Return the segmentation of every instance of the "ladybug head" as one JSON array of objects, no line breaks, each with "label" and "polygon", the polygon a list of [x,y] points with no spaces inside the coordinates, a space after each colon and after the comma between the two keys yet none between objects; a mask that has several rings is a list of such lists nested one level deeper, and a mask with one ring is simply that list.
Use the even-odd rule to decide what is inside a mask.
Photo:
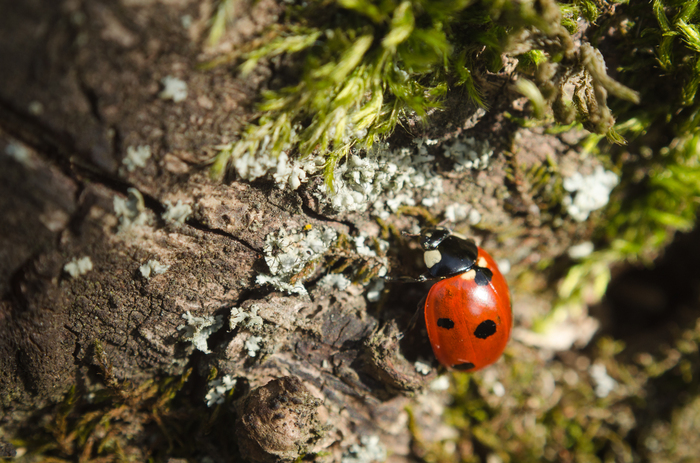
[{"label": "ladybug head", "polygon": [[421,245],[424,251],[424,261],[431,277],[443,277],[450,276],[465,272],[475,266],[478,255],[478,248],[472,239],[468,239],[443,227],[432,227],[424,230],[421,234]]},{"label": "ladybug head", "polygon": [[432,250],[437,249],[444,239],[451,235],[451,231],[443,227],[433,227],[425,229],[421,232],[421,245],[424,250]]}]

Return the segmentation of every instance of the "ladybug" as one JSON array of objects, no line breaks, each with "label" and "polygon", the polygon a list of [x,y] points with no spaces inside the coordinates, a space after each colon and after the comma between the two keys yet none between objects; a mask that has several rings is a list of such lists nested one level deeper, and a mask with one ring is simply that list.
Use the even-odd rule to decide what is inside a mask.
[{"label": "ladybug", "polygon": [[427,272],[417,280],[437,279],[426,296],[423,307],[428,336],[434,353],[439,362],[451,370],[476,371],[494,363],[502,354],[509,339],[512,326],[512,315],[509,289],[493,258],[473,241],[442,227],[432,227],[421,232],[420,240]]}]

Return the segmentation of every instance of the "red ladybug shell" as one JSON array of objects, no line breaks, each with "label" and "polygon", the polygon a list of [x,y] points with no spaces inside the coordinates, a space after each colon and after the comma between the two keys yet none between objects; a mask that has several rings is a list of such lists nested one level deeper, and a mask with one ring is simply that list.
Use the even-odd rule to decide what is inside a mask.
[{"label": "red ladybug shell", "polygon": [[476,283],[475,276],[478,268],[438,281],[431,287],[425,302],[424,312],[428,335],[435,355],[439,362],[450,369],[465,371],[476,371],[495,362],[502,354],[509,338],[512,326],[512,316],[509,289],[505,280],[491,256],[484,249],[478,248],[477,266],[489,269],[492,273],[491,281],[481,286]]}]

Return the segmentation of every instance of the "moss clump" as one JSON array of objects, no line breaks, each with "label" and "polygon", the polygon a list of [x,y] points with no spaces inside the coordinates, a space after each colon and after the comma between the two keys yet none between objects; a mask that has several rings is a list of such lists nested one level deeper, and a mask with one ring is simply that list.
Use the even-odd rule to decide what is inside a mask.
[{"label": "moss clump", "polygon": [[[530,98],[537,115],[552,114],[557,121],[568,122],[577,119],[591,130],[618,138],[611,130],[614,119],[607,105],[608,92],[636,102],[636,94],[608,77],[601,55],[588,44],[576,48],[570,34],[576,27],[570,17],[580,12],[592,16],[598,11],[591,2],[577,2],[566,7],[568,17],[554,0],[541,0],[533,2],[448,0],[437,2],[425,0],[398,1],[336,0],[330,2],[310,1],[289,9],[286,21],[255,49],[249,52],[241,68],[243,74],[250,72],[260,60],[282,55],[293,55],[295,64],[300,63],[296,77],[283,88],[264,92],[258,108],[262,116],[246,128],[239,141],[224,148],[215,159],[212,174],[220,177],[232,161],[259,156],[276,157],[283,152],[292,152],[302,157],[316,153],[326,156],[325,178],[331,184],[335,165],[354,148],[366,149],[392,132],[396,125],[409,118],[423,120],[430,109],[438,107],[446,92],[461,88],[474,103],[484,106],[478,82],[489,73],[501,71],[503,54],[522,59],[521,73],[531,72],[530,78],[523,77],[515,87]],[[574,87],[572,95],[565,89]]]},{"label": "moss clump", "polygon": [[573,461],[580,462],[623,461],[651,461],[655,462],[692,461],[698,452],[697,435],[700,412],[700,323],[683,332],[671,346],[648,345],[650,352],[628,353],[624,343],[603,337],[587,354],[570,352],[545,361],[538,352],[522,345],[510,346],[505,359],[489,369],[472,375],[454,374],[452,378],[454,403],[446,413],[446,420],[461,432],[455,441],[436,443],[423,448],[425,461],[491,461],[493,455],[505,462]]},{"label": "moss clump", "polygon": [[[628,149],[615,148],[602,144],[599,148],[601,153],[610,153],[617,164],[622,167],[622,189],[609,208],[607,224],[601,235],[625,258],[638,256],[647,261],[655,256],[658,249],[667,243],[675,230],[688,231],[695,222],[700,191],[700,102],[696,95],[700,79],[700,14],[697,1],[684,2],[656,0],[652,3],[630,4],[601,24],[601,28],[617,25],[617,34],[612,38],[620,57],[620,80],[640,90],[642,104],[636,108],[623,105],[615,108],[619,118],[617,130],[632,141]],[[628,50],[637,50],[632,55]]]},{"label": "moss clump", "polygon": [[[602,41],[619,58],[618,77],[622,83],[639,90],[641,97],[640,105],[629,105],[619,101],[612,107],[618,118],[614,130],[629,140],[628,146],[616,146],[598,136],[591,135],[581,145],[614,167],[620,174],[620,184],[613,193],[594,236],[599,251],[592,254],[571,269],[560,292],[561,304],[580,301],[583,288],[593,286],[597,295],[602,296],[610,276],[608,266],[623,260],[638,261],[649,264],[673,237],[676,231],[688,231],[695,225],[700,199],[700,101],[696,96],[700,75],[700,13],[697,1],[688,2],[656,0],[650,3],[619,5],[613,13],[599,19],[599,27],[591,35]],[[602,36],[603,31],[612,31],[612,35]]]},{"label": "moss clump", "polygon": [[182,449],[183,445],[182,436],[187,434],[183,428],[188,427],[193,423],[183,424],[178,417],[184,410],[181,403],[179,411],[174,411],[174,401],[191,374],[191,369],[180,376],[166,378],[160,381],[147,381],[138,386],[116,380],[112,375],[110,364],[103,363],[104,357],[100,345],[96,342],[95,353],[101,369],[105,387],[95,388],[89,393],[81,392],[74,386],[43,422],[35,423],[20,432],[12,442],[16,447],[27,449],[20,461],[26,462],[45,461],[59,462],[76,461],[148,461],[171,454],[176,447]]}]

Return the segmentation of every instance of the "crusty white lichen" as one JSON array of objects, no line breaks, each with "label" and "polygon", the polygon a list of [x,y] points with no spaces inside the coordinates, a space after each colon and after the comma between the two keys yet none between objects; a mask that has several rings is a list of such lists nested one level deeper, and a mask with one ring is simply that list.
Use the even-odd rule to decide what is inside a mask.
[{"label": "crusty white lichen", "polygon": [[290,281],[310,265],[318,265],[322,256],[337,239],[337,232],[329,227],[307,227],[297,232],[289,232],[282,228],[279,232],[268,235],[263,249],[264,257],[270,271],[269,275],[263,274],[257,275],[256,282],[261,285],[269,284],[284,292],[297,294],[307,294],[306,290],[302,283],[303,278],[299,278],[294,282]]},{"label": "crusty white lichen", "polygon": [[594,244],[590,241],[584,241],[584,242],[574,245],[569,248],[567,252],[570,258],[576,260],[581,259],[590,255],[594,250]]},{"label": "crusty white lichen", "polygon": [[445,219],[451,222],[457,222],[466,219],[468,215],[470,208],[466,205],[458,203],[453,203],[446,206],[444,214]]},{"label": "crusty white lichen", "polygon": [[27,167],[33,167],[33,163],[30,150],[24,145],[14,141],[11,141],[6,145],[5,150],[6,154],[17,162]]},{"label": "crusty white lichen", "polygon": [[188,310],[181,317],[186,320],[186,324],[180,325],[177,328],[178,331],[182,331],[182,339],[191,342],[195,348],[202,352],[208,354],[212,352],[208,349],[207,338],[220,329],[223,325],[223,318],[221,315],[213,316],[209,315],[202,317],[193,316]]},{"label": "crusty white lichen", "polygon": [[351,283],[349,279],[342,274],[337,273],[325,275],[319,282],[318,285],[323,288],[330,290],[336,289],[342,291],[346,289]]},{"label": "crusty white lichen", "polygon": [[450,385],[450,381],[448,375],[444,374],[439,376],[430,383],[429,389],[433,391],[444,391],[449,389]]},{"label": "crusty white lichen", "polygon": [[358,153],[351,154],[346,162],[338,166],[335,171],[333,189],[325,184],[319,186],[315,196],[339,212],[360,212],[371,209],[374,214],[385,220],[390,214],[396,213],[401,206],[416,206],[416,193],[422,197],[421,204],[427,208],[437,203],[443,191],[442,177],[434,172],[435,157],[429,153],[427,148],[432,140],[422,138],[414,139],[416,149],[406,148],[391,150],[387,143],[379,143],[363,156]]},{"label": "crusty white lichen", "polygon": [[124,231],[136,226],[147,225],[149,218],[145,211],[145,205],[143,197],[137,189],[133,188],[128,188],[128,198],[123,198],[120,196],[113,197],[113,204],[114,210],[120,222],[119,231]]},{"label": "crusty white lichen", "polygon": [[383,292],[385,287],[385,283],[384,279],[380,278],[376,278],[371,281],[367,288],[366,297],[369,302],[375,302],[379,301]]},{"label": "crusty white lichen", "polygon": [[158,94],[159,98],[166,100],[171,100],[176,103],[183,101],[187,98],[188,94],[187,83],[173,76],[166,76],[160,81],[163,86],[163,90]]},{"label": "crusty white lichen", "polygon": [[429,363],[426,362],[421,360],[417,360],[414,364],[415,371],[420,374],[425,376],[426,375],[430,374],[430,373],[432,369]]},{"label": "crusty white lichen", "polygon": [[[332,186],[326,182],[317,182],[311,191],[323,206],[340,213],[368,211],[384,220],[402,207],[419,205],[433,207],[439,203],[443,192],[443,177],[436,169],[438,155],[453,161],[453,169],[459,172],[471,169],[487,169],[494,152],[487,142],[464,136],[449,142],[425,138],[413,139],[414,146],[393,149],[387,142],[376,143],[368,151],[351,149],[349,155],[334,167]],[[263,139],[255,153],[249,152],[236,153],[234,143],[219,147],[223,152],[231,151],[231,165],[241,179],[251,181],[264,177],[274,180],[279,187],[294,190],[313,177],[321,177],[326,160],[320,156],[312,156],[302,159],[290,158],[285,148],[277,158],[270,153],[269,137]],[[468,219],[473,224],[480,220],[480,213],[474,209],[454,205],[444,213],[453,221]]]},{"label": "crusty white lichen", "polygon": [[131,146],[127,147],[127,155],[123,158],[122,162],[128,171],[131,172],[138,168],[142,168],[146,166],[146,161],[150,158],[152,154],[150,146],[146,145],[141,145],[137,147]]},{"label": "crusty white lichen", "polygon": [[322,156],[310,157],[300,160],[295,159],[289,163],[286,159],[286,153],[281,153],[275,172],[273,176],[279,188],[283,188],[287,186],[292,190],[296,190],[312,176],[321,171],[325,163],[325,159]]},{"label": "crusty white lichen", "polygon": [[619,180],[618,176],[613,172],[607,171],[601,166],[597,166],[593,174],[585,176],[577,172],[563,180],[563,188],[571,194],[564,197],[563,203],[566,208],[568,213],[577,221],[581,222],[586,220],[591,212],[607,205],[611,191],[618,184]]},{"label": "crusty white lichen", "polygon": [[235,387],[238,381],[230,375],[226,375],[221,378],[215,379],[208,382],[209,389],[205,397],[208,408],[214,405],[222,404],[225,400],[227,393]]},{"label": "crusty white lichen", "polygon": [[494,153],[487,140],[478,140],[472,137],[463,136],[453,140],[451,144],[445,144],[443,153],[445,157],[454,161],[453,170],[460,172],[471,169],[479,170],[483,170],[488,167],[490,160]]},{"label": "crusty white lichen", "polygon": [[69,274],[73,278],[80,276],[85,274],[93,269],[93,264],[89,256],[85,256],[80,258],[74,258],[69,262],[65,264],[63,268],[65,272]]},{"label": "crusty white lichen", "polygon": [[[267,150],[261,149],[257,155],[246,153],[232,159],[232,165],[239,177],[250,182],[269,175],[280,189],[288,188],[295,191],[312,176],[320,172],[325,164],[325,159],[320,156],[313,156],[302,159],[294,159],[290,160],[286,152],[282,152],[278,157],[274,157]],[[263,142],[263,148],[269,141],[267,137]],[[221,148],[230,150],[230,145]]]},{"label": "crusty white lichen", "polygon": [[171,266],[162,264],[156,260],[152,259],[146,263],[140,266],[139,270],[142,276],[147,279],[153,276],[162,274],[166,272]]},{"label": "crusty white lichen", "polygon": [[596,386],[595,389],[596,396],[600,398],[605,398],[619,385],[613,378],[608,375],[606,367],[601,363],[595,363],[589,367],[589,373]]},{"label": "crusty white lichen", "polygon": [[259,330],[263,324],[263,319],[258,315],[259,305],[253,304],[249,307],[249,312],[237,307],[232,307],[229,319],[229,329],[232,330],[236,328],[240,325],[244,328],[255,331]]},{"label": "crusty white lichen", "polygon": [[262,337],[258,336],[250,336],[245,342],[244,346],[247,352],[250,357],[256,357],[257,353],[262,349],[260,345],[262,341]]},{"label": "crusty white lichen", "polygon": [[161,215],[162,219],[169,223],[175,223],[182,224],[189,218],[192,213],[192,209],[190,205],[182,202],[182,200],[178,200],[178,201],[174,206],[171,201],[167,200],[164,203],[166,207],[166,211]]},{"label": "crusty white lichen", "polygon": [[[389,242],[378,237],[370,236],[366,232],[362,232],[353,239],[356,252],[361,255],[374,258],[379,262],[380,266],[377,271],[377,276],[384,277],[388,270],[388,260],[385,256],[389,248]],[[368,246],[367,242],[371,242],[372,246]]]},{"label": "crusty white lichen", "polygon": [[259,274],[256,278],[256,283],[262,286],[270,285],[281,291],[291,294],[295,294],[304,295],[308,293],[301,280],[299,280],[293,283],[289,282],[289,277],[281,275],[275,276],[276,275]]},{"label": "crusty white lichen", "polygon": [[361,463],[384,462],[387,457],[386,449],[380,440],[379,436],[373,435],[369,436],[360,436],[360,444],[353,444],[342,456],[342,463]]},{"label": "crusty white lichen", "polygon": [[[254,333],[259,333],[263,326],[264,321],[262,317],[258,315],[259,307],[257,304],[252,304],[247,311],[238,307],[232,307],[229,317],[229,329],[232,330],[240,327]],[[256,357],[257,353],[261,348],[260,345],[263,338],[259,336],[252,335],[245,340],[244,347],[250,357]]]}]

